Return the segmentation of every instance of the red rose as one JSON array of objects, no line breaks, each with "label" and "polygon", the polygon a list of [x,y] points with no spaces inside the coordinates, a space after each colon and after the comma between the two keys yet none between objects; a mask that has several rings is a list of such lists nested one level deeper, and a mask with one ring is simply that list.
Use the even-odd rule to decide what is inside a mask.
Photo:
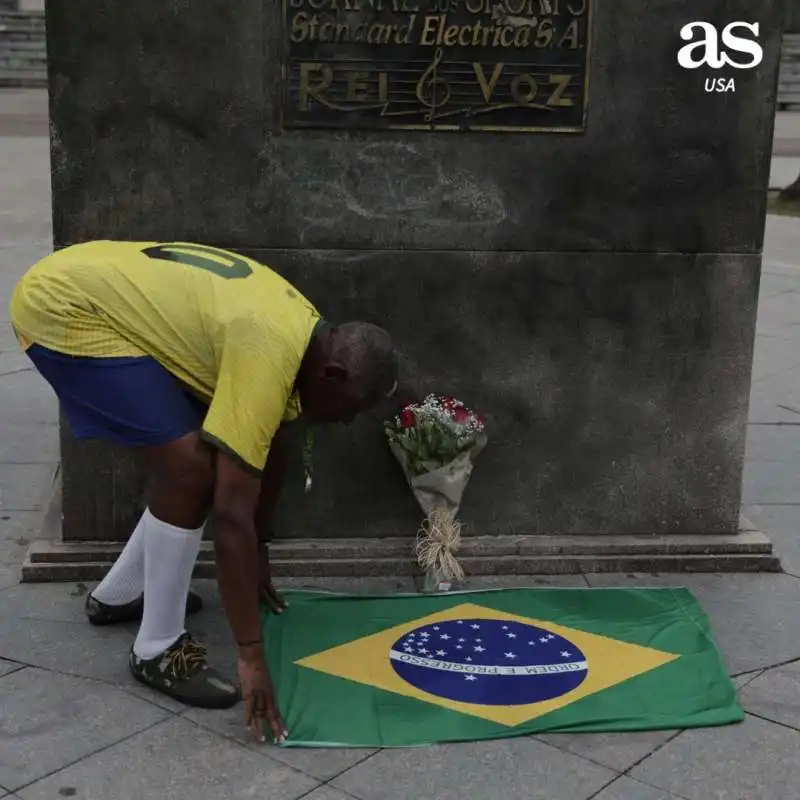
[{"label": "red rose", "polygon": [[471,415],[469,411],[462,406],[454,409],[453,418],[456,423],[461,424],[465,424],[470,421]]},{"label": "red rose", "polygon": [[413,412],[410,407],[402,410],[400,414],[400,424],[401,428],[405,429],[409,428],[414,427],[416,421],[415,416]]}]

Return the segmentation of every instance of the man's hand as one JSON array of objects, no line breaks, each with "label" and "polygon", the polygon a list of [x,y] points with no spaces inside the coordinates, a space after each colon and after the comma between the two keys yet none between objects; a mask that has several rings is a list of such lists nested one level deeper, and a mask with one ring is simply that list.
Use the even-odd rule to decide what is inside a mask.
[{"label": "man's hand", "polygon": [[240,648],[238,660],[238,669],[245,708],[245,722],[247,728],[260,743],[265,741],[265,724],[275,743],[283,743],[288,735],[283,723],[275,696],[273,686],[263,654],[263,647],[260,643],[249,647]]},{"label": "man's hand", "polygon": [[261,600],[267,605],[271,612],[279,614],[287,607],[287,604],[275,588],[272,582],[268,545],[265,541],[261,545],[261,549],[259,561],[259,595]]}]

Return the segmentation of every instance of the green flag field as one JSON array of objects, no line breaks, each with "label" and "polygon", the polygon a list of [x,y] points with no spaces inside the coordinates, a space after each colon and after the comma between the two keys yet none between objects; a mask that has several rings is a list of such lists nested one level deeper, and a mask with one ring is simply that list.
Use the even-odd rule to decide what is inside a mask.
[{"label": "green flag field", "polygon": [[289,737],[284,746],[390,747],[500,738],[540,732],[634,731],[723,725],[741,721],[744,716],[704,611],[686,588],[552,589],[547,588],[458,592],[436,595],[357,596],[297,591],[285,593],[290,607],[279,616],[263,613],[266,652]]}]

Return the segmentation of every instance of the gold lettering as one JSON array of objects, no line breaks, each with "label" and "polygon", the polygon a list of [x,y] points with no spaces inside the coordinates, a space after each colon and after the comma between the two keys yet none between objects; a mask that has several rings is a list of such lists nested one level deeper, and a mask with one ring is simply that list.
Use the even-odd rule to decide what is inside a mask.
[{"label": "gold lettering", "polygon": [[[560,0],[539,0],[540,8],[540,14],[543,15],[557,16],[560,14],[559,5]],[[586,3],[586,0],[582,1]]]},{"label": "gold lettering", "polygon": [[482,64],[473,61],[473,67],[481,89],[482,94],[486,103],[489,103],[493,94],[495,88],[504,68],[504,63],[495,63],[491,76],[487,79]]},{"label": "gold lettering", "polygon": [[427,15],[424,20],[424,25],[420,40],[420,44],[426,46],[432,46],[437,44],[438,37],[441,33],[443,19],[439,16]]},{"label": "gold lettering", "polygon": [[574,105],[574,101],[570,98],[563,97],[564,93],[569,86],[573,75],[565,74],[549,75],[550,83],[557,85],[547,101],[547,105],[553,107],[570,107]]},{"label": "gold lettering", "polygon": [[586,13],[588,0],[580,0],[577,11],[573,6],[574,0],[569,0],[567,6],[568,12],[574,16],[580,16]]},{"label": "gold lettering", "polygon": [[457,43],[459,34],[459,26],[453,25],[447,28],[444,35],[443,39],[445,45],[449,46],[453,46]]},{"label": "gold lettering", "polygon": [[342,41],[349,42],[351,37],[350,36],[350,27],[345,23],[338,23],[336,26],[336,33],[335,40],[337,43]]},{"label": "gold lettering", "polygon": [[540,23],[534,45],[539,48],[549,47],[552,43],[554,34],[553,23],[551,19],[545,19]]},{"label": "gold lettering", "polygon": [[563,49],[566,41],[571,41],[567,48],[572,49],[578,49],[579,45],[579,35],[578,20],[576,19],[570,23],[564,35],[559,42],[558,47]]},{"label": "gold lettering", "polygon": [[416,18],[416,14],[411,14],[409,18],[407,26],[396,26],[395,39],[395,43],[400,44],[409,44],[411,35],[413,30]]},{"label": "gold lettering", "polygon": [[494,33],[493,46],[497,47],[501,46],[501,36],[504,28],[496,27],[492,29]]},{"label": "gold lettering", "polygon": [[290,0],[289,5],[289,7],[294,9],[298,9],[303,7],[303,0]]},{"label": "gold lettering", "polygon": [[474,30],[475,26],[469,25],[463,25],[459,33],[458,41],[459,45],[465,47],[470,45],[469,35],[472,34],[473,39],[475,35]]},{"label": "gold lettering", "polygon": [[519,48],[527,48],[530,44],[530,34],[532,29],[531,26],[524,26],[516,29],[514,37],[514,45]]},{"label": "gold lettering", "polygon": [[473,14],[490,13],[489,4],[489,0],[466,0],[465,7],[468,12]]},{"label": "gold lettering", "polygon": [[518,4],[515,8],[514,4],[515,0],[505,0],[505,8],[510,15],[523,15],[526,13],[525,8],[529,1],[530,0],[517,0]]},{"label": "gold lettering", "polygon": [[317,11],[324,9],[329,0],[306,0],[310,8]]},{"label": "gold lettering", "polygon": [[367,35],[367,42],[371,44],[388,44],[393,30],[393,26],[377,23],[371,26]]},{"label": "gold lettering", "polygon": [[292,19],[290,37],[290,41],[299,43],[304,41],[307,37],[307,28],[306,21],[308,15],[304,12],[298,12]]},{"label": "gold lettering", "polygon": [[[536,96],[538,89],[538,85],[532,76],[528,74],[522,74],[515,77],[512,82],[510,88],[510,92],[514,100],[519,104],[525,106],[529,106]],[[527,91],[524,93],[520,90],[524,83],[527,87]]]},{"label": "gold lettering", "polygon": [[369,84],[366,82],[369,78],[369,73],[363,72],[348,72],[347,79],[347,88],[346,99],[350,102],[366,102],[369,90]]},{"label": "gold lettering", "polygon": [[319,41],[324,42],[334,42],[336,30],[334,22],[325,22],[321,24],[319,32]]},{"label": "gold lettering", "polygon": [[515,31],[512,27],[507,26],[502,29],[501,38],[503,47],[511,47],[513,43],[513,38]]},{"label": "gold lettering", "polygon": [[[301,111],[309,111],[309,99],[313,99],[320,103],[325,104],[322,94],[330,85],[333,79],[333,73],[329,65],[318,62],[301,62],[300,67],[299,92],[299,106]],[[311,82],[312,74],[320,73],[320,80],[313,86]]]},{"label": "gold lettering", "polygon": [[488,47],[488,41],[494,29],[491,25],[483,28],[482,33],[482,47]]}]

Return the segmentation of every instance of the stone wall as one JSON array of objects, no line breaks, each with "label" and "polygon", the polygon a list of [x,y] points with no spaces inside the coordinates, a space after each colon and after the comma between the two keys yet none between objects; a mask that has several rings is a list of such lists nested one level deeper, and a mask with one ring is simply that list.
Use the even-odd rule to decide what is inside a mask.
[{"label": "stone wall", "polygon": [[[668,0],[595,0],[587,128],[584,134],[282,131],[280,127],[281,41],[280,5],[257,0],[149,3],[73,1],[49,3],[55,239],[58,246],[96,238],[194,240],[253,253],[292,279],[332,320],[360,317],[388,325],[404,351],[404,383],[410,392],[447,391],[480,408],[488,416],[490,441],[466,494],[463,515],[467,533],[707,533],[736,531],[783,9],[780,0],[703,0],[687,6]],[[320,437],[315,492],[303,498],[296,470],[283,507],[282,536],[405,535],[415,532],[420,516],[372,416],[345,430],[330,430]],[[124,538],[137,516],[141,478],[127,456],[105,446],[79,446],[64,433],[64,538]],[[736,94],[705,94],[702,71],[683,71],[676,62],[680,27],[693,19],[760,21],[765,57],[758,69],[736,71]]]}]

